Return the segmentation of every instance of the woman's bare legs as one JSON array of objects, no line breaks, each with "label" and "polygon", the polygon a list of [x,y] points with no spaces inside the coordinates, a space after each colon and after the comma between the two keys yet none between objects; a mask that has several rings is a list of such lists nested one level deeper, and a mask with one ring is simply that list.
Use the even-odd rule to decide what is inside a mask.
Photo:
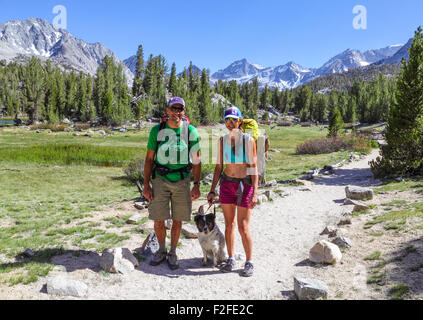
[{"label": "woman's bare legs", "polygon": [[228,254],[228,256],[234,258],[234,253],[235,231],[235,221],[236,209],[236,205],[228,204],[221,204],[224,215],[225,221],[225,237]]},{"label": "woman's bare legs", "polygon": [[252,209],[249,208],[237,207],[237,217],[238,229],[241,236],[243,245],[245,252],[247,261],[251,261],[252,259],[253,243],[249,227]]}]

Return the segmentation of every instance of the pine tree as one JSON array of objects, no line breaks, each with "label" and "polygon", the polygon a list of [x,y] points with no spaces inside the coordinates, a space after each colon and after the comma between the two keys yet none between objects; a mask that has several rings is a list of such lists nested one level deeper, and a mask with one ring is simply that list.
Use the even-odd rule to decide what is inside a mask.
[{"label": "pine tree", "polygon": [[27,66],[24,67],[23,84],[25,97],[28,104],[25,111],[28,115],[31,122],[38,121],[43,113],[44,105],[43,107],[42,103],[44,96],[44,71],[40,60],[32,56]]},{"label": "pine tree", "polygon": [[198,97],[198,105],[200,120],[201,124],[209,124],[212,120],[212,105],[210,95],[210,91],[209,78],[206,69],[202,70],[201,80],[201,84],[200,93]]},{"label": "pine tree", "polygon": [[173,94],[175,97],[177,81],[176,76],[176,67],[175,63],[172,64],[171,73],[169,78],[169,82],[168,86],[169,92]]},{"label": "pine tree", "polygon": [[409,62],[403,59],[402,64],[402,73],[399,78],[397,84],[397,94],[396,99],[397,103],[392,107],[389,113],[386,135],[387,146],[382,147],[381,157],[371,162],[371,167],[373,172],[376,177],[381,177],[393,175],[423,175],[423,63],[423,38],[422,29],[420,26],[415,33],[414,41],[409,51]]},{"label": "pine tree", "polygon": [[341,113],[338,108],[335,108],[333,111],[332,116],[330,119],[329,124],[329,126],[328,131],[329,129],[328,137],[337,137],[343,128],[344,126],[344,124]]}]

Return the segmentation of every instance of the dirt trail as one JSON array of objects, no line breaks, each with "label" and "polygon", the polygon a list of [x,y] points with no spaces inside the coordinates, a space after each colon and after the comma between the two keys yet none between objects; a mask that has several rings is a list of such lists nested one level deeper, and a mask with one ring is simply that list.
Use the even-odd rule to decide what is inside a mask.
[{"label": "dirt trail", "polygon": [[[84,281],[88,286],[88,296],[82,299],[172,299],[205,299],[276,300],[293,298],[293,276],[312,277],[315,271],[307,260],[309,251],[316,241],[321,238],[320,234],[327,224],[335,223],[342,213],[346,185],[367,186],[374,186],[379,183],[372,178],[368,162],[379,154],[377,149],[364,159],[347,164],[335,171],[335,175],[318,177],[305,185],[312,191],[302,191],[297,187],[281,187],[291,195],[260,205],[254,210],[251,222],[251,230],[254,243],[254,254],[255,272],[252,278],[242,278],[239,273],[243,267],[244,261],[240,259],[234,272],[227,274],[221,273],[217,268],[201,266],[202,251],[197,240],[184,239],[177,253],[180,260],[180,269],[172,272],[165,263],[157,267],[151,267],[147,261],[141,263],[139,267],[129,275],[106,275],[98,270],[99,254],[91,253],[77,257],[70,254],[60,257],[55,257],[52,262],[66,267],[53,272],[48,276],[65,275],[72,279]],[[47,279],[40,279],[37,283],[0,288],[0,299],[77,299],[70,297],[57,297],[46,294],[44,286]],[[236,237],[235,252],[244,255],[239,233]],[[132,250],[140,246],[139,240],[135,238],[124,245]],[[225,230],[221,213],[217,219],[221,230]]]}]

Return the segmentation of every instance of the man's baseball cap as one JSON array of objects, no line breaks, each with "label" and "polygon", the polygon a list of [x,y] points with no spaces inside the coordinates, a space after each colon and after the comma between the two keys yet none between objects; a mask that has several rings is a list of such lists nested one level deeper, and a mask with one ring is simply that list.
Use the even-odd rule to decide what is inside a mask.
[{"label": "man's baseball cap", "polygon": [[224,119],[231,118],[242,119],[242,114],[240,110],[236,107],[235,106],[226,110],[224,115]]},{"label": "man's baseball cap", "polygon": [[185,102],[182,98],[178,97],[175,97],[171,99],[168,102],[168,106],[169,108],[174,105],[177,104],[179,104],[182,105],[185,109],[186,105],[185,107]]}]

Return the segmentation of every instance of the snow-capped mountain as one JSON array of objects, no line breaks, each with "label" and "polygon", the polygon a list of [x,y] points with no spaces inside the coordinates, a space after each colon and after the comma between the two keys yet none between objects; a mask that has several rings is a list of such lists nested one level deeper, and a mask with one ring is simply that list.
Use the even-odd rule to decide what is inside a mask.
[{"label": "snow-capped mountain", "polygon": [[410,38],[408,42],[399,49],[395,54],[390,57],[388,57],[379,61],[374,64],[376,65],[389,64],[396,63],[400,63],[403,58],[407,60],[409,59],[409,55],[408,51],[411,47],[414,40],[414,38]]},{"label": "snow-capped mountain", "polygon": [[217,72],[212,75],[212,78],[219,79],[227,81],[236,80],[242,82],[248,81],[252,77],[256,76],[262,71],[267,68],[258,65],[249,63],[246,58],[233,63],[223,70]]},{"label": "snow-capped mountain", "polygon": [[[35,18],[31,18],[24,21],[9,21],[0,25],[0,59],[5,59],[9,61],[15,60],[22,56],[30,57],[35,56],[43,60],[49,59],[54,62],[60,65],[66,65],[78,70],[94,75],[103,58],[107,55],[111,57],[116,63],[122,63],[115,53],[98,42],[93,44],[87,43],[79,39],[74,38],[68,31],[57,28],[43,19]],[[124,65],[124,73],[127,79],[128,83],[132,83],[134,77],[131,71]]]},{"label": "snow-capped mountain", "polygon": [[394,55],[403,45],[393,45],[385,48],[374,50],[369,50],[363,53],[357,50],[349,49],[335,56],[318,69],[302,67],[294,62],[290,62],[284,65],[273,67],[264,67],[251,63],[244,59],[235,62],[226,68],[215,73],[211,77],[211,82],[214,83],[220,79],[228,81],[235,80],[240,83],[245,83],[257,78],[259,82],[259,87],[262,88],[266,86],[284,89],[294,88],[304,84],[318,77],[330,74],[345,72],[360,67],[367,66],[376,62]]}]

